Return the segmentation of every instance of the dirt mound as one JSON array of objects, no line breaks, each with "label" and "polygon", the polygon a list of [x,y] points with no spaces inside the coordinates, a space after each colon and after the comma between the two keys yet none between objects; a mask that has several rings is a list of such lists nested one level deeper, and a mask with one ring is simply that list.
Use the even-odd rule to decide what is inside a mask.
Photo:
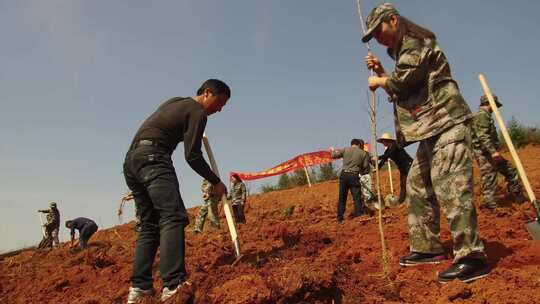
[{"label": "dirt mound", "polygon": [[[364,217],[347,219],[341,225],[335,222],[335,207],[337,199],[337,182],[333,181],[294,189],[252,196],[246,211],[248,224],[239,226],[243,258],[235,263],[234,251],[226,229],[205,231],[201,234],[192,234],[188,228],[186,243],[186,258],[191,286],[186,287],[170,303],[461,303],[540,303],[540,241],[532,241],[523,225],[534,215],[530,204],[517,204],[502,186],[498,194],[504,206],[494,214],[479,209],[479,223],[492,270],[490,276],[469,284],[454,282],[442,285],[437,282],[437,273],[445,269],[452,262],[448,261],[440,265],[405,268],[398,267],[398,258],[408,252],[408,236],[406,226],[406,206],[402,205],[385,211],[384,218],[385,235],[390,256],[390,274],[387,279],[381,275],[381,248],[376,219]],[[132,223],[97,232],[86,251],[70,251],[66,244],[57,250],[47,251],[30,249],[0,256],[0,303],[124,303],[127,295],[136,234]],[[536,193],[540,197],[540,147],[528,147],[519,151]],[[451,253],[452,245],[446,223],[442,223],[441,235],[447,252]],[[383,194],[388,194],[387,176],[382,173]],[[480,203],[478,177],[475,181],[475,200]],[[141,303],[159,303],[157,296],[146,299]],[[156,278],[155,286],[159,291],[160,283]],[[399,185],[397,173],[393,185]],[[196,209],[189,209],[192,216],[196,213]],[[157,277],[159,272],[156,264],[154,271]]]}]

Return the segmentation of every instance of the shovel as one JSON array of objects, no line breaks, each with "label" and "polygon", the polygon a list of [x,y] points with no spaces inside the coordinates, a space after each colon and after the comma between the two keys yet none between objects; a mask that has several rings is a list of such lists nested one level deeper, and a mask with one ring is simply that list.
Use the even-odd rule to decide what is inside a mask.
[{"label": "shovel", "polygon": [[[239,261],[242,257],[240,250],[240,242],[237,231],[236,224],[235,220],[232,214],[232,208],[230,204],[225,195],[221,199],[223,206],[229,230],[234,247],[236,256],[236,260],[234,264]],[[219,172],[217,164],[209,142],[208,138],[205,133],[203,136],[203,143],[209,159],[212,170],[219,177]]]},{"label": "shovel", "polygon": [[523,167],[519,157],[516,151],[500,113],[492,95],[484,75],[480,74],[479,79],[484,92],[494,113],[502,134],[516,166],[520,177],[535,211],[536,215],[535,219],[526,223],[526,228],[534,240],[540,240],[540,208],[537,202],[536,198]]},{"label": "shovel", "polygon": [[392,206],[397,205],[397,202],[398,200],[394,194],[393,184],[392,175],[392,171],[391,166],[392,168],[390,161],[387,162],[389,180],[390,186],[390,191],[391,193],[386,196],[385,199],[385,205],[388,206]]}]

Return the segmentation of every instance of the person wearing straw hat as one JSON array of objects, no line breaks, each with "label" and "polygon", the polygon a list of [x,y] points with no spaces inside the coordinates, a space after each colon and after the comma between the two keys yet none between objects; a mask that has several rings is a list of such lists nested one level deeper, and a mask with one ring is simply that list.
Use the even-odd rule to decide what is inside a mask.
[{"label": "person wearing straw hat", "polygon": [[395,141],[389,133],[383,133],[377,141],[387,147],[383,155],[379,156],[379,168],[383,168],[382,167],[388,159],[391,159],[397,166],[400,173],[400,195],[398,201],[399,204],[403,203],[406,197],[406,181],[408,174],[409,170],[413,160],[406,150],[397,144],[396,139]]},{"label": "person wearing straw hat", "polygon": [[38,246],[38,248],[53,248],[59,246],[59,237],[58,237],[60,222],[60,214],[56,202],[51,202],[49,205],[49,209],[38,210],[38,212],[46,214],[46,222],[43,226],[45,227],[45,234],[42,240]]},{"label": "person wearing straw hat", "polygon": [[407,178],[407,198],[409,202],[408,222],[409,226],[410,254],[400,258],[400,266],[412,266],[422,264],[437,264],[445,259],[444,247],[440,239],[440,211],[442,210],[448,222],[452,237],[454,259],[452,265],[438,274],[438,280],[443,283],[458,279],[466,283],[486,276],[489,272],[484,246],[478,230],[477,215],[473,200],[472,150],[470,121],[472,114],[451,74],[449,64],[433,32],[400,15],[397,9],[390,3],[383,3],[373,9],[366,20],[367,30],[361,41],[367,42],[374,37],[379,43],[388,48],[387,52],[396,63],[393,71],[387,73],[378,58],[370,52],[365,59],[367,67],[377,74],[368,78],[368,85],[371,90],[382,88],[387,92],[394,107],[394,117],[398,144],[404,146],[419,141],[419,146]]},{"label": "person wearing straw hat", "polygon": [[[524,200],[523,192],[516,169],[505,159],[499,153],[500,144],[495,125],[491,115],[492,111],[487,98],[484,94],[480,99],[479,111],[474,114],[472,126],[472,141],[475,154],[481,174],[481,183],[483,198],[483,206],[493,211],[497,208],[497,202],[495,196],[497,185],[497,173],[501,173],[506,178],[508,192],[514,195],[516,199],[520,202]],[[496,95],[493,95],[497,107],[503,107]]]}]

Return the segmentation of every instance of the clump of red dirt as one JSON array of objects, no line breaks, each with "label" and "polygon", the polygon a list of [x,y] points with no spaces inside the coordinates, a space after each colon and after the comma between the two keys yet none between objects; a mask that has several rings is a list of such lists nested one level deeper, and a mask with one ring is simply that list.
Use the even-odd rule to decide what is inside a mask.
[{"label": "clump of red dirt", "polygon": [[[337,181],[331,181],[300,188],[251,196],[248,201],[247,223],[239,226],[243,257],[235,262],[234,252],[227,230],[208,230],[201,234],[192,234],[188,226],[186,242],[186,258],[191,286],[187,286],[171,303],[452,303],[540,303],[540,241],[532,241],[523,224],[534,216],[530,203],[518,204],[501,188],[498,193],[503,205],[495,214],[479,208],[479,224],[492,271],[488,277],[468,284],[457,281],[442,285],[437,282],[437,273],[449,266],[450,260],[440,265],[403,268],[398,267],[398,258],[409,252],[405,205],[384,210],[384,225],[391,272],[386,277],[382,275],[381,246],[376,218],[363,217],[345,220],[341,225],[336,222]],[[87,251],[72,252],[65,243],[61,248],[49,251],[28,250],[0,256],[0,303],[125,303],[129,282],[136,234],[131,223],[96,232]],[[540,147],[530,146],[519,151],[536,194],[540,197]],[[447,251],[451,256],[452,244],[446,222],[442,221],[442,236]],[[478,174],[475,183],[475,198],[477,205],[481,202]],[[388,193],[387,176],[384,172],[381,177],[383,195]],[[142,303],[159,303],[157,296],[145,299]],[[157,261],[154,270],[155,277],[159,276]],[[160,284],[157,278],[154,285],[159,291]],[[393,185],[399,185],[397,173]],[[193,208],[188,211],[193,216],[197,211]]]}]

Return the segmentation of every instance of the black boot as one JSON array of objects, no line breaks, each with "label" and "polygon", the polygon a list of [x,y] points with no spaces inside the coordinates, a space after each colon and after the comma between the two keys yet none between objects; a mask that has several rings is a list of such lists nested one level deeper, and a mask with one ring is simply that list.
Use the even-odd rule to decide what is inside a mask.
[{"label": "black boot", "polygon": [[438,264],[447,259],[443,253],[437,253],[433,254],[431,253],[427,253],[411,252],[410,254],[404,257],[400,258],[400,265],[405,267],[410,266],[414,266],[424,264]]},{"label": "black boot", "polygon": [[476,258],[464,258],[453,264],[447,269],[439,274],[438,278],[440,283],[446,283],[451,281],[455,279],[458,279],[463,282],[470,282],[480,278],[485,277],[489,274],[489,268],[485,260]]}]

